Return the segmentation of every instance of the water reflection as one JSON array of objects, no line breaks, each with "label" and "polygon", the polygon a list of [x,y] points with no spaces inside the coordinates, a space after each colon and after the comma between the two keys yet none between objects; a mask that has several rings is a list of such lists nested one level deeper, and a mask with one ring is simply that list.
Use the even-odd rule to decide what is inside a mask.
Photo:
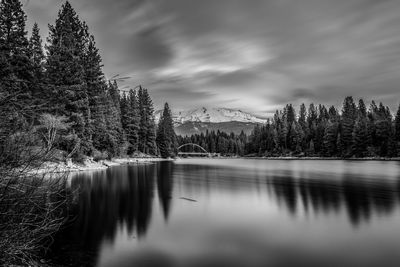
[{"label": "water reflection", "polygon": [[[273,197],[280,207],[294,216],[304,211],[305,215],[312,213],[317,215],[322,214],[338,213],[343,210],[347,213],[347,220],[356,227],[363,222],[367,223],[372,217],[390,215],[400,204],[400,176],[395,174],[388,177],[375,177],[358,175],[345,170],[336,170],[336,172],[314,172],[311,167],[305,171],[299,171],[288,164],[286,170],[271,168],[239,168],[214,165],[182,165],[175,169],[175,177],[182,176],[182,182],[188,190],[205,190],[209,195],[211,190],[222,189],[226,191],[244,191],[259,192],[259,187],[265,182],[268,194]],[[382,173],[386,171],[381,168]]]},{"label": "water reflection", "polygon": [[[77,220],[73,223],[74,231],[82,241],[95,242],[104,238],[112,240],[118,226],[126,225],[130,235],[135,231],[139,237],[145,233],[150,221],[153,197],[154,166],[141,166],[137,168],[115,168],[99,173],[91,173],[92,177],[88,178],[86,174],[80,175],[72,180],[71,189],[77,193],[77,202],[75,207],[77,216]],[[132,180],[127,177],[134,177]],[[98,223],[100,219],[102,223]]]},{"label": "water reflection", "polygon": [[[310,166],[284,164],[280,166],[253,164],[241,165],[242,161],[237,163],[211,164],[204,164],[160,162],[156,164],[115,167],[104,171],[78,174],[71,180],[70,189],[73,193],[74,197],[70,212],[72,219],[55,239],[51,257],[56,262],[66,262],[73,266],[97,266],[103,245],[118,243],[117,236],[126,235],[139,241],[146,238],[148,230],[152,227],[160,239],[156,242],[169,242],[173,244],[176,240],[164,236],[166,229],[151,223],[161,217],[164,223],[173,224],[179,222],[191,225],[195,219],[198,231],[203,231],[201,235],[216,235],[203,226],[210,223],[209,217],[227,217],[224,223],[229,223],[241,220],[244,215],[250,221],[259,220],[255,204],[247,200],[259,196],[263,203],[258,205],[271,205],[277,207],[279,212],[289,214],[293,219],[291,223],[296,224],[295,218],[308,219],[312,229],[314,218],[332,216],[345,219],[349,225],[356,229],[362,226],[367,226],[372,219],[390,217],[395,211],[399,211],[400,201],[400,180],[396,171],[391,172],[390,177],[375,177],[359,174],[347,168],[328,172],[314,169]],[[197,199],[196,206],[185,203],[182,196]],[[220,207],[225,199],[232,203],[230,210]],[[194,207],[201,207],[203,212],[202,218],[196,211]],[[218,212],[213,214],[212,207],[219,207]],[[229,239],[235,239],[227,229]],[[252,228],[244,222],[243,228]],[[198,242],[194,237],[188,242]],[[151,255],[158,251],[149,251]],[[131,261],[124,261],[128,266]],[[266,249],[260,245],[259,250]],[[181,235],[186,233],[183,228]]]},{"label": "water reflection", "polygon": [[[113,242],[118,229],[126,228],[129,235],[135,238],[140,238],[145,235],[151,220],[154,194],[154,181],[157,176],[158,193],[167,219],[170,204],[172,185],[171,177],[172,167],[164,164],[152,165],[127,166],[112,168],[105,171],[78,174],[71,179],[70,189],[74,194],[74,199],[70,212],[70,220],[65,228],[56,238],[52,253],[57,261],[63,262],[72,260],[71,266],[76,264],[80,266],[94,266],[100,246],[102,242]],[[74,254],[72,259],[71,252]]]},{"label": "water reflection", "polygon": [[167,220],[169,215],[172,198],[173,190],[173,171],[174,165],[168,162],[160,162],[162,163],[158,164],[157,171],[157,184],[159,200],[160,200],[160,204],[162,207],[165,220]]},{"label": "water reflection", "polygon": [[[289,177],[276,177],[268,180],[268,186],[272,187],[275,195],[279,203],[283,203],[288,211],[294,215],[299,205],[302,205],[307,215],[311,211],[316,214],[324,213],[339,212],[342,208],[346,210],[349,220],[354,226],[358,226],[362,222],[368,222],[373,216],[379,216],[388,215],[395,210],[399,203],[395,203],[400,198],[399,181],[393,182],[378,179],[374,181],[366,180],[361,177],[349,177],[345,176],[342,180],[333,180],[328,177],[321,176],[319,180],[311,180],[306,178],[296,179]],[[296,202],[301,201],[301,203]]]}]

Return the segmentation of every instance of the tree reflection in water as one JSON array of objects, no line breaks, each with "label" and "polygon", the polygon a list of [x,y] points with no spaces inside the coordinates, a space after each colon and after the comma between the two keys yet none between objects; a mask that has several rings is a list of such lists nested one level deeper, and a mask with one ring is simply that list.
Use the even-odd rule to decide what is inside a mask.
[{"label": "tree reflection in water", "polygon": [[70,261],[71,267],[75,264],[91,266],[95,265],[98,250],[103,241],[113,242],[117,229],[126,227],[129,235],[140,239],[146,232],[151,219],[154,193],[154,181],[157,180],[158,193],[165,216],[167,219],[171,200],[172,182],[171,178],[172,170],[172,165],[165,163],[133,166],[127,166],[112,168],[102,171],[87,173],[80,173],[72,178],[70,188],[73,192],[74,199],[70,212],[70,220],[57,237],[51,253],[55,260],[62,262]]},{"label": "tree reflection in water", "polygon": [[320,176],[318,180],[306,178],[295,179],[289,176],[269,177],[267,181],[268,186],[272,188],[278,203],[283,203],[285,207],[292,215],[296,215],[296,210],[301,204],[307,214],[311,209],[315,214],[324,213],[339,212],[342,208],[346,210],[350,222],[356,227],[363,222],[367,223],[373,216],[389,215],[400,204],[395,202],[400,200],[400,185],[399,181],[390,181],[377,179],[372,181],[363,179],[362,177],[347,177],[345,174],[342,179],[336,180],[329,177]]},{"label": "tree reflection in water", "polygon": [[177,164],[169,162],[161,162],[156,164],[125,166],[111,168],[105,171],[77,174],[71,180],[70,189],[75,197],[69,211],[71,219],[63,230],[56,236],[50,257],[53,261],[74,266],[95,266],[101,244],[105,242],[113,243],[119,229],[126,229],[129,235],[139,239],[146,235],[152,216],[152,212],[156,203],[153,198],[158,198],[165,223],[169,218],[173,206],[174,197],[177,202],[180,196],[174,189],[174,183],[187,192],[202,192],[208,195],[228,192],[233,198],[237,192],[256,194],[261,188],[266,186],[266,192],[278,205],[281,210],[295,216],[324,215],[343,213],[352,227],[358,227],[375,217],[388,216],[398,209],[400,202],[400,183],[398,177],[385,178],[359,177],[353,173],[340,172],[336,173],[325,173],[309,171],[295,172],[289,168],[288,170],[239,168],[214,165]]}]

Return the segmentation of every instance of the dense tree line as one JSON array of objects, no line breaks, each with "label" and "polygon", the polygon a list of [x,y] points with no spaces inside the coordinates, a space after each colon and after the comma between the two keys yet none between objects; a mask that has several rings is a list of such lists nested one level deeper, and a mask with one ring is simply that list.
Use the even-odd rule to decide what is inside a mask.
[{"label": "dense tree line", "polygon": [[[377,104],[373,100],[368,109],[361,98],[356,104],[351,96],[345,98],[341,113],[333,105],[328,108],[323,105],[316,106],[311,103],[307,109],[305,105],[301,104],[298,115],[291,104],[286,105],[283,110],[276,111],[273,118],[268,119],[265,125],[257,124],[251,134],[247,137],[243,132],[239,135],[222,132],[208,132],[185,137],[179,136],[178,141],[179,145],[193,143],[201,146],[209,152],[227,155],[247,155],[275,157],[280,156],[336,157],[347,158],[355,157],[359,158],[368,157],[400,157],[400,105],[394,117],[391,113],[389,108],[381,103]],[[193,146],[182,147],[181,151],[192,152]]]},{"label": "dense tree line", "polygon": [[400,106],[394,118],[388,107],[381,103],[377,105],[373,100],[368,109],[361,98],[356,104],[350,95],[345,98],[341,112],[333,106],[327,108],[323,105],[310,104],[308,110],[303,103],[300,107],[299,114],[296,114],[295,110],[290,103],[284,109],[276,112],[273,118],[264,125],[257,125],[250,136],[246,148],[246,153],[251,154],[269,156],[314,156],[337,157],[396,157],[400,156]]},{"label": "dense tree line", "polygon": [[[238,155],[243,156],[245,153],[245,147],[247,138],[246,134],[242,131],[239,135],[232,133],[229,134],[225,132],[217,130],[217,132],[213,131],[204,133],[197,134],[189,136],[178,136],[178,141],[179,145],[191,143],[199,145],[209,152],[212,153],[219,153],[223,155]],[[197,152],[202,152],[195,149],[191,146],[185,146],[179,151],[188,152],[193,152],[194,149]]]},{"label": "dense tree line", "polygon": [[[159,153],[156,142],[156,128],[153,104],[147,89],[140,86],[138,90],[134,90],[121,94],[116,81],[107,81],[102,70],[102,60],[93,35],[90,34],[88,25],[80,19],[68,1],[63,4],[53,25],[49,25],[49,35],[44,52],[39,26],[35,23],[32,30],[32,35],[28,38],[25,28],[26,16],[19,1],[2,0],[0,6],[0,97],[10,103],[2,119],[13,121],[14,127],[19,128],[23,125],[40,129],[45,125],[51,128],[46,131],[54,134],[51,146],[66,152],[67,157],[79,158],[84,155],[101,156],[113,156],[131,154],[138,152],[155,155]],[[42,141],[49,145],[47,139]]]}]

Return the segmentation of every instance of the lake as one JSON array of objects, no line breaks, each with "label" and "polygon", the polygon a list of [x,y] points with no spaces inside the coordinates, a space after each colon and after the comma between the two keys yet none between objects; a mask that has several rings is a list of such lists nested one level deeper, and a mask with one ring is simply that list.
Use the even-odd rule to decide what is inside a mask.
[{"label": "lake", "polygon": [[293,160],[211,159],[184,159],[173,162],[161,162],[143,165],[120,166],[101,171],[74,174],[69,183],[73,196],[70,212],[73,221],[55,237],[51,255],[53,261],[72,266],[146,266],[183,266],[263,266],[400,266],[400,162],[379,161]]}]

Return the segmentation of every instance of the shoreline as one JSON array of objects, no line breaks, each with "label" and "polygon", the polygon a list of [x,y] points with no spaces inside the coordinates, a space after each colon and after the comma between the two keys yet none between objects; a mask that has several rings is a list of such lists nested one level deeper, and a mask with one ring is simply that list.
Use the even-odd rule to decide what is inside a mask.
[{"label": "shoreline", "polygon": [[104,170],[114,166],[118,166],[132,164],[147,164],[155,162],[164,161],[171,161],[174,159],[166,159],[155,157],[150,157],[148,158],[117,158],[110,160],[102,160],[97,162],[92,160],[89,160],[84,163],[72,163],[67,165],[65,162],[45,162],[41,167],[32,170],[32,173],[39,174],[52,174],[56,173],[77,172],[87,171]]},{"label": "shoreline", "polygon": [[273,160],[329,160],[334,160],[353,161],[400,161],[400,158],[390,158],[376,157],[356,158],[351,158],[331,157],[242,157],[240,158],[248,159],[252,159]]},{"label": "shoreline", "polygon": [[[213,157],[208,159],[246,159],[267,160],[319,160],[328,160],[326,161],[333,160],[354,161],[400,161],[400,157],[389,158],[377,157],[356,158],[352,158],[330,157],[289,157],[291,156],[285,157],[268,157],[256,156],[240,156],[234,157],[236,156],[228,157],[221,156],[219,157]],[[186,158],[178,158],[181,159],[196,159],[196,157],[188,157]]]},{"label": "shoreline", "polygon": [[[72,163],[68,165],[64,162],[46,162],[40,167],[32,170],[31,173],[40,174],[45,174],[88,171],[105,170],[111,167],[132,164],[149,164],[154,162],[167,161],[173,161],[176,159],[166,159],[155,157],[151,157],[147,158],[117,158],[110,160],[102,160],[97,162],[92,160],[89,160],[84,163]],[[371,157],[367,158],[351,158],[329,157],[248,157],[244,156],[240,157],[222,157],[208,158],[211,159],[243,159],[266,160],[288,160],[286,161],[295,160],[325,160],[362,161],[400,161],[400,158],[375,158]],[[193,158],[176,158],[179,159],[197,159],[192,157]]]}]

